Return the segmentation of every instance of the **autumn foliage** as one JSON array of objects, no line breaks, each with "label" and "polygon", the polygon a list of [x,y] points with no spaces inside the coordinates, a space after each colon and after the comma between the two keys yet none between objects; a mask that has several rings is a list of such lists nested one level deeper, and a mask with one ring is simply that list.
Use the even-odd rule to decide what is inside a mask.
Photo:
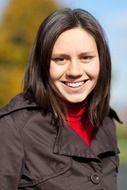
[{"label": "autumn foliage", "polygon": [[45,17],[50,13],[59,7],[54,0],[28,0],[24,1],[20,0],[10,0],[5,10],[2,20],[0,24],[0,93],[0,105],[1,105],[8,101],[11,97],[19,92],[21,88],[22,74],[23,76],[24,68],[28,61],[28,60],[32,45],[34,41],[37,30],[40,24]]}]

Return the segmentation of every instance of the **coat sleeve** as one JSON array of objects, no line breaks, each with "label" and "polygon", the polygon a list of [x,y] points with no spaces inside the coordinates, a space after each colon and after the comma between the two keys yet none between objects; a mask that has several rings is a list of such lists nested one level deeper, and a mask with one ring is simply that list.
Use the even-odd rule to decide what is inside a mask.
[{"label": "coat sleeve", "polygon": [[0,190],[17,190],[18,188],[18,184],[20,179],[22,166],[23,160],[23,148],[20,134],[16,125],[13,118],[9,115],[7,116],[5,116],[0,119]]}]

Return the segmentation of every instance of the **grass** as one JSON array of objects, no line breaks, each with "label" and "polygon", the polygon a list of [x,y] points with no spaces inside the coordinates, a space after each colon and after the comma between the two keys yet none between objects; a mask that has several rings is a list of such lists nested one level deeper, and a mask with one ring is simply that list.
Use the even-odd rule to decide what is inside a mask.
[{"label": "grass", "polygon": [[125,165],[127,165],[127,139],[123,138],[118,138],[118,144],[120,151],[120,164]]},{"label": "grass", "polygon": [[120,151],[120,164],[125,165],[127,165],[127,126],[123,125],[117,127],[118,140],[118,144]]}]

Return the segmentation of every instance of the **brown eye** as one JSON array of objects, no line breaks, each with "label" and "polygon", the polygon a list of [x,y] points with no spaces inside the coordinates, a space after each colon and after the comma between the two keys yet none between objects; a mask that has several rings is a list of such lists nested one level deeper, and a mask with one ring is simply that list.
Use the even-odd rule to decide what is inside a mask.
[{"label": "brown eye", "polygon": [[51,59],[53,60],[53,61],[58,64],[64,64],[66,60],[64,59],[66,58],[60,57],[55,57]]},{"label": "brown eye", "polygon": [[62,58],[56,58],[55,61],[58,62],[62,62],[66,59]]},{"label": "brown eye", "polygon": [[93,56],[84,56],[83,58],[84,60],[88,60],[92,59]]},{"label": "brown eye", "polygon": [[83,56],[82,58],[81,56],[81,60],[86,63],[90,62],[91,60],[94,56]]}]

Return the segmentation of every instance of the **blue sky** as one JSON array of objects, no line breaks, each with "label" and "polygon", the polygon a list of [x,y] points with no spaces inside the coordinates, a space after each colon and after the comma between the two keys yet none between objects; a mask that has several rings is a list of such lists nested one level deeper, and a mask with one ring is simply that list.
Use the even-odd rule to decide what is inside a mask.
[{"label": "blue sky", "polygon": [[0,0],[0,14],[1,14],[3,9],[9,0]]},{"label": "blue sky", "polygon": [[[117,109],[121,109],[121,107],[127,106],[127,75],[127,0],[105,0],[107,1],[101,0],[54,0],[57,2],[62,5],[66,7],[75,8],[81,8],[85,9],[90,12],[99,20],[105,31],[107,35],[109,45],[111,52],[112,59],[113,75],[112,85],[111,98],[111,105]],[[10,0],[0,0],[0,13],[5,3]]]}]

